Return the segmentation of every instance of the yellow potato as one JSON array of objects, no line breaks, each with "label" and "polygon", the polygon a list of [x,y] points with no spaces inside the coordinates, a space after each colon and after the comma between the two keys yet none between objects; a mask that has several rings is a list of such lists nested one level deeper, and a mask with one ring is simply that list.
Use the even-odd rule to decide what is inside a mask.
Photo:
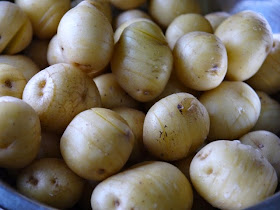
[{"label": "yellow potato", "polygon": [[228,58],[225,46],[218,37],[212,34],[204,32],[190,32],[185,35],[178,40],[173,51],[174,59],[174,69],[177,76],[182,83],[187,87],[196,90],[200,91],[204,91],[212,89],[220,85],[224,78],[227,72],[228,62]]},{"label": "yellow potato", "polygon": [[280,56],[280,34],[274,34],[273,37],[273,47],[260,68],[256,74],[248,80],[246,82],[252,87],[257,90],[263,91],[267,93],[268,94],[274,94],[280,91],[280,82],[279,84],[280,76],[280,62],[279,64]]},{"label": "yellow potato", "polygon": [[26,14],[21,10],[19,6],[13,3],[6,1],[0,1],[0,26],[1,30],[0,39],[0,53],[9,54],[15,54],[21,51],[28,46],[32,39],[33,32],[31,23]]},{"label": "yellow potato", "polygon": [[39,1],[35,0],[15,0],[15,3],[26,13],[32,24],[34,35],[41,39],[49,39],[56,34],[56,31],[59,23],[62,17],[70,8],[70,0],[43,0]]},{"label": "yellow potato", "polygon": [[89,108],[101,106],[101,102],[100,95],[94,81],[79,69],[68,64],[59,63],[51,66],[41,71],[31,78],[25,87],[23,94],[23,100],[31,105],[39,115],[42,127],[46,130],[61,133],[63,132],[73,118],[79,113]]},{"label": "yellow potato", "polygon": [[59,24],[57,31],[57,40],[58,44],[61,48],[63,57],[65,62],[72,64],[87,73],[92,78],[100,71],[102,71],[109,63],[112,55],[114,42],[113,41],[113,32],[112,27],[105,15],[88,1],[83,1],[75,7],[71,9],[64,15]]},{"label": "yellow potato", "polygon": [[108,74],[103,74],[94,78],[93,80],[95,83],[99,91],[101,98],[102,107],[110,109],[123,106],[134,108],[136,108],[140,106],[139,102],[138,102],[126,93],[120,86],[117,82],[116,78],[115,77],[112,73],[106,73]]},{"label": "yellow potato", "polygon": [[137,9],[130,9],[132,10],[127,10],[122,12],[118,15],[117,16],[114,20],[114,24],[113,24],[115,29],[119,28],[119,26],[120,26],[127,21],[129,21],[133,19],[144,18],[151,20],[151,17],[145,12],[141,10]]},{"label": "yellow potato", "polygon": [[135,138],[132,152],[129,158],[129,161],[134,163],[143,161],[145,158],[147,154],[143,144],[143,126],[145,117],[144,113],[138,110],[126,107],[117,107],[119,108],[114,108],[113,111],[117,112],[128,124],[131,129],[133,133]]},{"label": "yellow potato", "polygon": [[3,64],[7,64],[15,67],[22,73],[26,80],[27,81],[29,81],[35,74],[39,72],[40,69],[39,68],[31,59],[23,55],[0,55],[0,65]]},{"label": "yellow potato", "polygon": [[111,69],[121,87],[131,96],[135,99],[141,102],[146,102],[152,100],[156,97],[163,91],[165,86],[167,83],[171,73],[173,62],[173,57],[170,49],[160,28],[156,24],[145,21],[139,21],[128,26],[123,32],[119,40],[115,46],[113,56],[111,62]]},{"label": "yellow potato", "polygon": [[150,0],[149,7],[149,12],[152,17],[158,24],[164,28],[167,28],[170,23],[178,16],[182,14],[191,13],[200,13],[201,11],[200,5],[199,5],[198,1],[194,0]]},{"label": "yellow potato", "polygon": [[123,10],[133,9],[138,7],[146,2],[148,0],[110,0],[111,4],[116,7]]},{"label": "yellow potato", "polygon": [[278,182],[280,182],[280,152],[279,154],[280,148],[280,138],[271,132],[263,130],[259,130],[257,131],[253,131],[246,134],[241,137],[240,140],[241,143],[252,146],[252,147],[260,150],[262,154],[270,163],[274,168],[276,172],[278,178]]},{"label": "yellow potato", "polygon": [[0,98],[0,162],[0,167],[9,168],[22,168],[26,166],[32,162],[35,158],[39,151],[41,139],[41,132],[40,121],[38,116],[31,106],[19,99],[14,97],[4,96]]},{"label": "yellow potato", "polygon": [[205,17],[210,23],[214,31],[215,31],[220,24],[227,18],[231,15],[230,14],[226,12],[211,12],[213,13],[209,13],[205,15]]},{"label": "yellow potato", "polygon": [[184,14],[175,18],[169,25],[165,33],[167,41],[171,49],[173,49],[178,39],[186,34],[190,32],[197,31],[201,31],[209,33],[213,33],[213,30],[211,25],[207,19],[203,16],[199,14]]},{"label": "yellow potato", "polygon": [[201,103],[205,106],[209,114],[211,123],[210,126],[210,131],[208,136],[208,140],[214,141],[212,140],[225,139],[230,140],[237,139],[243,135],[249,132],[254,126],[259,118],[261,107],[260,99],[254,90],[250,86],[243,82],[233,81],[223,81],[217,88],[204,92],[199,99]]},{"label": "yellow potato", "polygon": [[280,103],[272,98],[264,92],[260,91],[256,91],[260,99],[261,104],[261,108],[260,115],[255,125],[252,129],[253,130],[266,130],[275,133],[277,136],[280,132],[280,120],[279,122],[280,116]]},{"label": "yellow potato", "polygon": [[273,194],[277,186],[277,177],[274,169],[267,159],[263,157],[259,151],[248,145],[244,145],[237,141],[220,140],[208,144],[199,151],[193,159],[190,166],[190,174],[192,183],[197,192],[213,206],[219,209],[244,209],[247,207],[255,205]]},{"label": "yellow potato", "polygon": [[206,109],[193,95],[186,93],[177,93],[168,96],[160,100],[151,107],[146,115],[143,130],[143,142],[145,147],[150,153],[156,157],[166,161],[169,161],[181,159],[187,156],[198,149],[202,145],[208,134],[210,123],[208,114]]},{"label": "yellow potato", "polygon": [[84,186],[84,180],[71,171],[67,166],[62,159],[50,158],[45,158],[43,159],[37,160],[20,172],[17,178],[17,189],[23,194],[28,197],[36,200],[40,202],[56,208],[63,209],[69,208],[73,206],[79,199],[82,193]]},{"label": "yellow potato", "polygon": [[100,181],[105,179],[121,170],[127,161],[131,153],[134,142],[134,136],[126,121],[118,114],[111,110],[103,108],[93,108],[78,114],[70,123],[61,137],[60,146],[61,153],[67,165],[77,174],[83,178],[96,181]]},{"label": "yellow potato", "polygon": [[0,63],[0,96],[11,96],[16,97],[21,99],[22,97],[23,91],[26,85],[26,80],[20,69],[17,68],[13,66],[6,64],[4,64]]},{"label": "yellow potato", "polygon": [[273,41],[271,28],[269,24],[265,18],[260,14],[252,11],[243,11],[229,17],[219,25],[215,32],[215,34],[221,39],[225,46],[227,50],[228,56],[228,69],[226,77],[229,80],[239,81],[243,81],[248,79],[254,75],[259,69],[270,51],[272,47]]},{"label": "yellow potato", "polygon": [[189,182],[179,169],[169,163],[157,161],[152,161],[148,162],[144,162],[136,165],[125,171],[110,177],[97,185],[92,194],[91,201],[92,210],[109,209],[158,209],[162,210],[175,209],[185,209],[190,210],[193,202],[193,195],[191,186]]}]

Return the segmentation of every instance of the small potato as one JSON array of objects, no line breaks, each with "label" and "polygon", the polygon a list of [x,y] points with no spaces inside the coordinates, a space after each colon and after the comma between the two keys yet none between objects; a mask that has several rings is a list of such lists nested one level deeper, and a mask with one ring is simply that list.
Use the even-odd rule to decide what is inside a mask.
[{"label": "small potato", "polygon": [[280,134],[280,120],[279,122],[280,116],[280,103],[272,98],[264,92],[260,91],[256,91],[260,99],[261,104],[261,108],[260,115],[255,125],[252,129],[253,130],[266,130],[272,132],[277,135]]},{"label": "small potato", "polygon": [[213,13],[208,13],[205,17],[210,23],[213,29],[214,32],[220,24],[227,18],[231,15],[230,14],[226,12],[211,12]]},{"label": "small potato", "polygon": [[62,136],[60,143],[60,148],[62,156],[66,163],[75,173],[84,178],[95,181],[100,181],[105,179],[121,170],[127,161],[132,151],[134,143],[134,136],[126,121],[118,114],[111,110],[103,108],[93,108],[82,112],[75,117],[68,126]]},{"label": "small potato", "polygon": [[110,0],[111,4],[116,7],[123,10],[127,10],[136,8],[140,6],[146,2],[148,0]]},{"label": "small potato", "polygon": [[43,159],[37,160],[20,172],[17,179],[17,188],[19,192],[28,197],[36,200],[40,202],[51,206],[56,208],[63,209],[72,207],[79,199],[82,193],[84,186],[84,180],[72,172],[63,161],[64,160],[53,158],[45,158]]},{"label": "small potato", "polygon": [[20,69],[17,68],[13,66],[6,64],[4,64],[0,63],[0,96],[11,96],[16,97],[20,99],[22,98],[23,91],[26,85],[26,80]]},{"label": "small potato", "polygon": [[48,46],[47,53],[47,60],[49,65],[52,65],[60,63],[66,63],[65,59],[63,58],[62,49],[59,44],[58,39],[56,34],[50,41]]},{"label": "small potato", "polygon": [[166,162],[155,161],[145,162],[136,165],[125,171],[110,177],[97,185],[92,194],[91,201],[92,210],[111,209],[158,209],[162,210],[177,209],[184,209],[189,210],[192,208],[193,200],[193,194],[191,186],[188,180],[181,172],[181,171],[174,166]]},{"label": "small potato", "polygon": [[175,72],[180,81],[187,87],[196,90],[200,91],[204,91],[212,89],[220,85],[224,78],[227,72],[228,63],[228,59],[226,49],[220,39],[216,36],[212,34],[204,32],[190,32],[179,39],[173,51],[174,59],[174,64]]},{"label": "small potato", "polygon": [[23,96],[23,100],[31,105],[39,115],[42,127],[47,131],[56,132],[60,134],[63,132],[70,122],[77,114],[89,108],[101,106],[101,102],[100,95],[94,81],[79,69],[68,64],[59,63],[51,66],[41,71],[31,78],[24,89]]},{"label": "small potato", "polygon": [[19,6],[13,3],[6,1],[0,1],[0,29],[1,27],[0,36],[0,53],[9,54],[15,54],[21,51],[28,46],[32,39],[33,32],[31,23],[26,14],[21,10]]},{"label": "small potato", "polygon": [[28,47],[24,49],[23,54],[27,56],[32,59],[33,62],[36,63],[40,70],[41,70],[48,67],[49,65],[47,59],[47,54],[49,42],[49,40],[45,40],[33,39],[29,46]]},{"label": "small potato", "polygon": [[41,137],[41,130],[39,117],[32,107],[23,101],[17,98],[8,96],[0,97],[0,163],[0,167],[9,168],[22,168],[26,166],[32,162],[35,158],[38,153],[40,147]]},{"label": "small potato", "polygon": [[223,81],[217,88],[204,92],[201,96],[199,100],[206,108],[209,114],[211,123],[210,126],[210,131],[208,136],[208,140],[213,141],[213,140],[224,139],[230,140],[237,139],[243,135],[249,132],[254,126],[259,118],[261,107],[260,99],[254,90],[250,86],[243,82]]},{"label": "small potato", "polygon": [[169,27],[168,26],[177,16],[188,13],[201,13],[201,9],[199,4],[197,0],[150,0],[149,8],[149,12],[152,17],[161,27],[165,28]]},{"label": "small potato", "polygon": [[160,28],[156,24],[146,21],[138,21],[126,27],[115,46],[113,56],[111,62],[111,69],[121,87],[131,96],[135,99],[141,102],[146,102],[152,100],[156,97],[163,91],[165,86],[167,83],[171,73],[173,62],[173,57],[170,49]]},{"label": "small potato", "polygon": [[206,109],[193,95],[186,93],[177,93],[168,96],[160,100],[151,107],[146,115],[143,130],[143,142],[146,149],[153,155],[165,161],[171,161],[181,159],[187,156],[198,149],[202,145],[208,134],[210,123],[208,114]]},{"label": "small potato", "polygon": [[213,33],[213,30],[211,25],[208,20],[201,15],[199,14],[184,14],[175,18],[170,24],[167,29],[165,34],[166,36],[167,41],[170,48],[173,49],[178,39],[184,35],[190,32],[196,31],[200,31],[209,33]]},{"label": "small potato", "polygon": [[143,144],[143,126],[145,117],[144,113],[135,109],[130,108],[126,107],[119,107],[112,110],[116,112],[127,122],[133,133],[135,138],[132,152],[129,158],[129,161],[134,163],[143,161],[145,159],[146,155],[146,151]]},{"label": "small potato", "polygon": [[70,0],[40,0],[42,1],[34,0],[15,0],[15,3],[26,13],[32,24],[34,35],[38,37],[40,39],[49,39],[56,34],[56,31],[59,23],[62,17],[70,8]]},{"label": "small potato", "polygon": [[54,133],[43,131],[42,130],[41,136],[41,140],[40,149],[37,155],[37,159],[48,158],[61,158],[60,147],[60,138],[62,137]]},{"label": "small potato", "polygon": [[95,83],[99,91],[101,98],[102,107],[110,109],[123,106],[127,107],[136,108],[140,106],[139,102],[134,99],[125,92],[118,83],[115,77],[112,73],[106,73],[108,74],[103,74],[94,78],[93,80]]},{"label": "small potato", "polygon": [[280,91],[280,61],[279,63],[280,57],[280,34],[274,34],[273,37],[273,46],[270,52],[267,56],[265,60],[260,68],[255,75],[248,80],[246,82],[252,87],[257,90],[263,91],[267,93],[268,94],[274,94]]},{"label": "small potato", "polygon": [[228,56],[228,69],[226,77],[228,80],[241,81],[247,80],[251,77],[258,71],[271,49],[272,48],[273,40],[271,28],[269,24],[265,18],[261,14],[251,11],[243,11],[229,17],[219,25],[215,32],[215,34],[221,39],[225,46],[227,50]]},{"label": "small potato", "polygon": [[151,20],[151,17],[145,12],[141,10],[137,9],[133,9],[125,11],[124,11],[117,16],[114,21],[114,27],[116,30],[120,26],[127,21],[129,21],[133,19],[144,18]]},{"label": "small potato", "polygon": [[104,14],[88,1],[83,1],[75,7],[71,9],[64,15],[59,24],[57,31],[57,42],[61,49],[63,57],[65,62],[73,65],[79,68],[88,74],[92,78],[100,71],[101,71],[109,64],[113,51],[114,44],[113,37],[113,30],[111,24]]},{"label": "small potato", "polygon": [[257,131],[253,131],[246,134],[240,138],[241,143],[252,146],[252,147],[260,150],[262,154],[271,164],[274,168],[276,172],[278,178],[278,182],[280,182],[280,152],[279,154],[280,148],[280,138],[271,132],[263,130],[259,130]]},{"label": "small potato", "polygon": [[0,65],[3,64],[7,64],[15,67],[22,73],[25,78],[27,82],[37,73],[38,73],[40,69],[39,68],[31,59],[23,55],[0,55]]},{"label": "small potato", "polygon": [[278,183],[276,173],[274,169],[267,159],[263,157],[259,151],[248,145],[241,144],[239,141],[232,141],[220,140],[208,144],[199,151],[193,159],[190,166],[190,174],[192,183],[197,192],[213,206],[219,209],[245,209],[245,208],[256,204],[270,196],[275,192]]}]

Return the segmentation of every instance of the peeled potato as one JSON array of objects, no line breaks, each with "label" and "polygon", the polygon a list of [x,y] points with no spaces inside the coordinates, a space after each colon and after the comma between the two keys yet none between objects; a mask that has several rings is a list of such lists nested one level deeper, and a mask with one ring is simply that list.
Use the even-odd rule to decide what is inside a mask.
[{"label": "peeled potato", "polygon": [[261,14],[251,11],[243,11],[229,17],[219,25],[215,32],[215,34],[221,39],[225,46],[227,50],[228,56],[228,69],[226,77],[228,80],[241,81],[247,80],[251,77],[258,71],[272,47],[273,41],[272,33],[271,28],[269,24],[265,18]]},{"label": "peeled potato", "polygon": [[232,141],[220,140],[208,144],[199,151],[193,159],[190,166],[190,171],[191,181],[198,193],[212,205],[219,209],[244,209],[247,207],[257,204],[273,194],[275,191],[278,183],[276,173],[272,165],[261,154],[261,152],[248,145],[241,144],[239,141]]},{"label": "peeled potato", "polygon": [[51,66],[41,71],[31,78],[24,89],[23,96],[23,100],[31,105],[39,115],[42,126],[45,130],[60,133],[62,133],[74,117],[79,113],[89,108],[101,106],[101,102],[100,95],[94,81],[79,69],[68,64],[60,63]]},{"label": "peeled potato", "polygon": [[134,135],[127,123],[119,114],[111,110],[103,108],[92,108],[77,115],[70,123],[61,137],[60,146],[61,153],[67,165],[77,174],[83,178],[96,181],[100,181],[105,179],[121,170],[127,161],[133,148],[134,140]]},{"label": "peeled potato", "polygon": [[66,61],[63,56],[62,51],[62,49],[59,44],[58,39],[56,34],[55,36],[53,36],[48,45],[47,54],[47,60],[49,65],[53,65],[59,63],[66,63]]},{"label": "peeled potato", "polygon": [[206,108],[209,114],[211,123],[208,138],[208,140],[212,140],[225,139],[230,140],[237,139],[243,135],[249,132],[254,126],[259,118],[261,107],[260,99],[254,90],[250,86],[243,82],[223,81],[217,88],[204,92],[201,96],[199,100]]},{"label": "peeled potato", "polygon": [[209,116],[205,107],[193,96],[187,93],[177,93],[168,96],[160,100],[151,107],[146,115],[143,130],[143,142],[146,149],[154,156],[163,160],[168,161],[182,159],[198,149],[202,145],[208,134],[210,125]]},{"label": "peeled potato", "polygon": [[126,27],[121,36],[120,39],[115,46],[113,56],[111,62],[111,69],[121,87],[131,96],[135,99],[141,102],[144,102],[152,100],[162,92],[170,76],[173,63],[173,57],[170,49],[160,28],[156,24],[146,21],[138,21]]},{"label": "peeled potato", "polygon": [[227,18],[231,15],[230,14],[226,12],[211,12],[213,13],[209,13],[205,15],[205,17],[210,23],[214,31],[215,31],[220,24]]},{"label": "peeled potato", "polygon": [[191,186],[188,180],[179,169],[169,163],[157,161],[152,161],[148,162],[144,162],[136,165],[125,171],[110,177],[97,185],[92,194],[91,201],[91,206],[93,210],[106,209],[135,209],[139,208],[144,209],[159,209],[163,210],[174,209],[185,209],[190,210],[193,202],[193,195]]}]

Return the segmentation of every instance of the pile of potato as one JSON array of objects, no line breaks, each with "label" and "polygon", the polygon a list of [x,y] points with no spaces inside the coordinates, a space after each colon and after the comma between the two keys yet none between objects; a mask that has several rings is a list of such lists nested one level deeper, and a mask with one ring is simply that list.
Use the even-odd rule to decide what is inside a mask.
[{"label": "pile of potato", "polygon": [[14,179],[15,187],[20,193],[43,204],[62,209],[74,208],[85,209],[197,209],[205,208],[240,209],[255,205],[275,193],[280,176],[280,114],[280,103],[273,98],[280,90],[280,35],[273,33],[268,22],[262,15],[252,11],[245,11],[232,15],[225,12],[216,12],[203,16],[198,1],[194,0],[87,0],[81,1],[59,0],[17,0],[0,2],[0,167]]}]

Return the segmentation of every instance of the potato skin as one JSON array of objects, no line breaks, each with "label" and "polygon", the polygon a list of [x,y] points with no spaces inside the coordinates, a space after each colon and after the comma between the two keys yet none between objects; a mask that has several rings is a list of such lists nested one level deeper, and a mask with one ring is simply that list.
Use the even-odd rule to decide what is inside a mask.
[{"label": "potato skin", "polygon": [[62,159],[52,158],[42,158],[44,159],[37,160],[27,167],[20,172],[17,178],[17,188],[20,192],[28,197],[53,207],[63,209],[72,207],[78,200],[82,194],[84,186],[84,180],[69,169]]},{"label": "potato skin", "polygon": [[201,149],[192,160],[190,167],[190,174],[192,183],[198,193],[212,205],[217,208],[222,209],[242,209],[257,204],[274,193],[278,183],[276,173],[271,164],[263,157],[259,151],[250,146],[241,144],[239,141],[218,140],[210,143]]},{"label": "potato skin", "polygon": [[60,148],[63,158],[68,166],[76,173],[83,178],[95,181],[100,181],[105,179],[121,170],[121,169],[127,161],[131,153],[134,142],[134,136],[126,121],[118,114],[111,110],[103,108],[93,108],[82,112],[75,117],[68,126],[62,136],[60,142]]},{"label": "potato skin", "polygon": [[153,155],[163,160],[168,161],[181,159],[192,153],[202,145],[208,134],[210,123],[208,114],[206,109],[193,95],[186,93],[177,93],[168,96],[160,100],[151,107],[146,115],[143,130],[143,142],[146,149]]},{"label": "potato skin", "polygon": [[173,62],[173,57],[170,49],[160,28],[156,24],[146,21],[138,21],[126,27],[115,47],[113,56],[111,62],[111,68],[114,75],[115,75],[118,82],[125,91],[135,99],[141,102],[145,102],[153,99],[161,93],[167,83],[171,73]]},{"label": "potato skin", "polygon": [[0,119],[1,117],[0,126],[0,167],[9,168],[22,168],[26,166],[32,162],[35,158],[39,151],[41,140],[41,129],[39,117],[32,107],[25,102],[17,98],[8,96],[0,97]]},{"label": "potato skin", "polygon": [[111,209],[159,209],[163,210],[172,209],[191,209],[193,201],[193,195],[190,183],[189,182],[179,169],[169,163],[157,161],[153,161],[149,162],[144,162],[136,165],[125,171],[110,177],[97,185],[92,194],[91,201],[92,210]]},{"label": "potato skin", "polygon": [[271,28],[269,24],[265,18],[261,15],[255,12],[251,11],[243,11],[231,16],[221,23],[217,29],[216,28],[215,34],[221,39],[225,46],[227,50],[228,56],[228,69],[226,77],[228,80],[241,81],[247,80],[251,77],[258,71],[271,49],[272,48],[273,40]]}]

